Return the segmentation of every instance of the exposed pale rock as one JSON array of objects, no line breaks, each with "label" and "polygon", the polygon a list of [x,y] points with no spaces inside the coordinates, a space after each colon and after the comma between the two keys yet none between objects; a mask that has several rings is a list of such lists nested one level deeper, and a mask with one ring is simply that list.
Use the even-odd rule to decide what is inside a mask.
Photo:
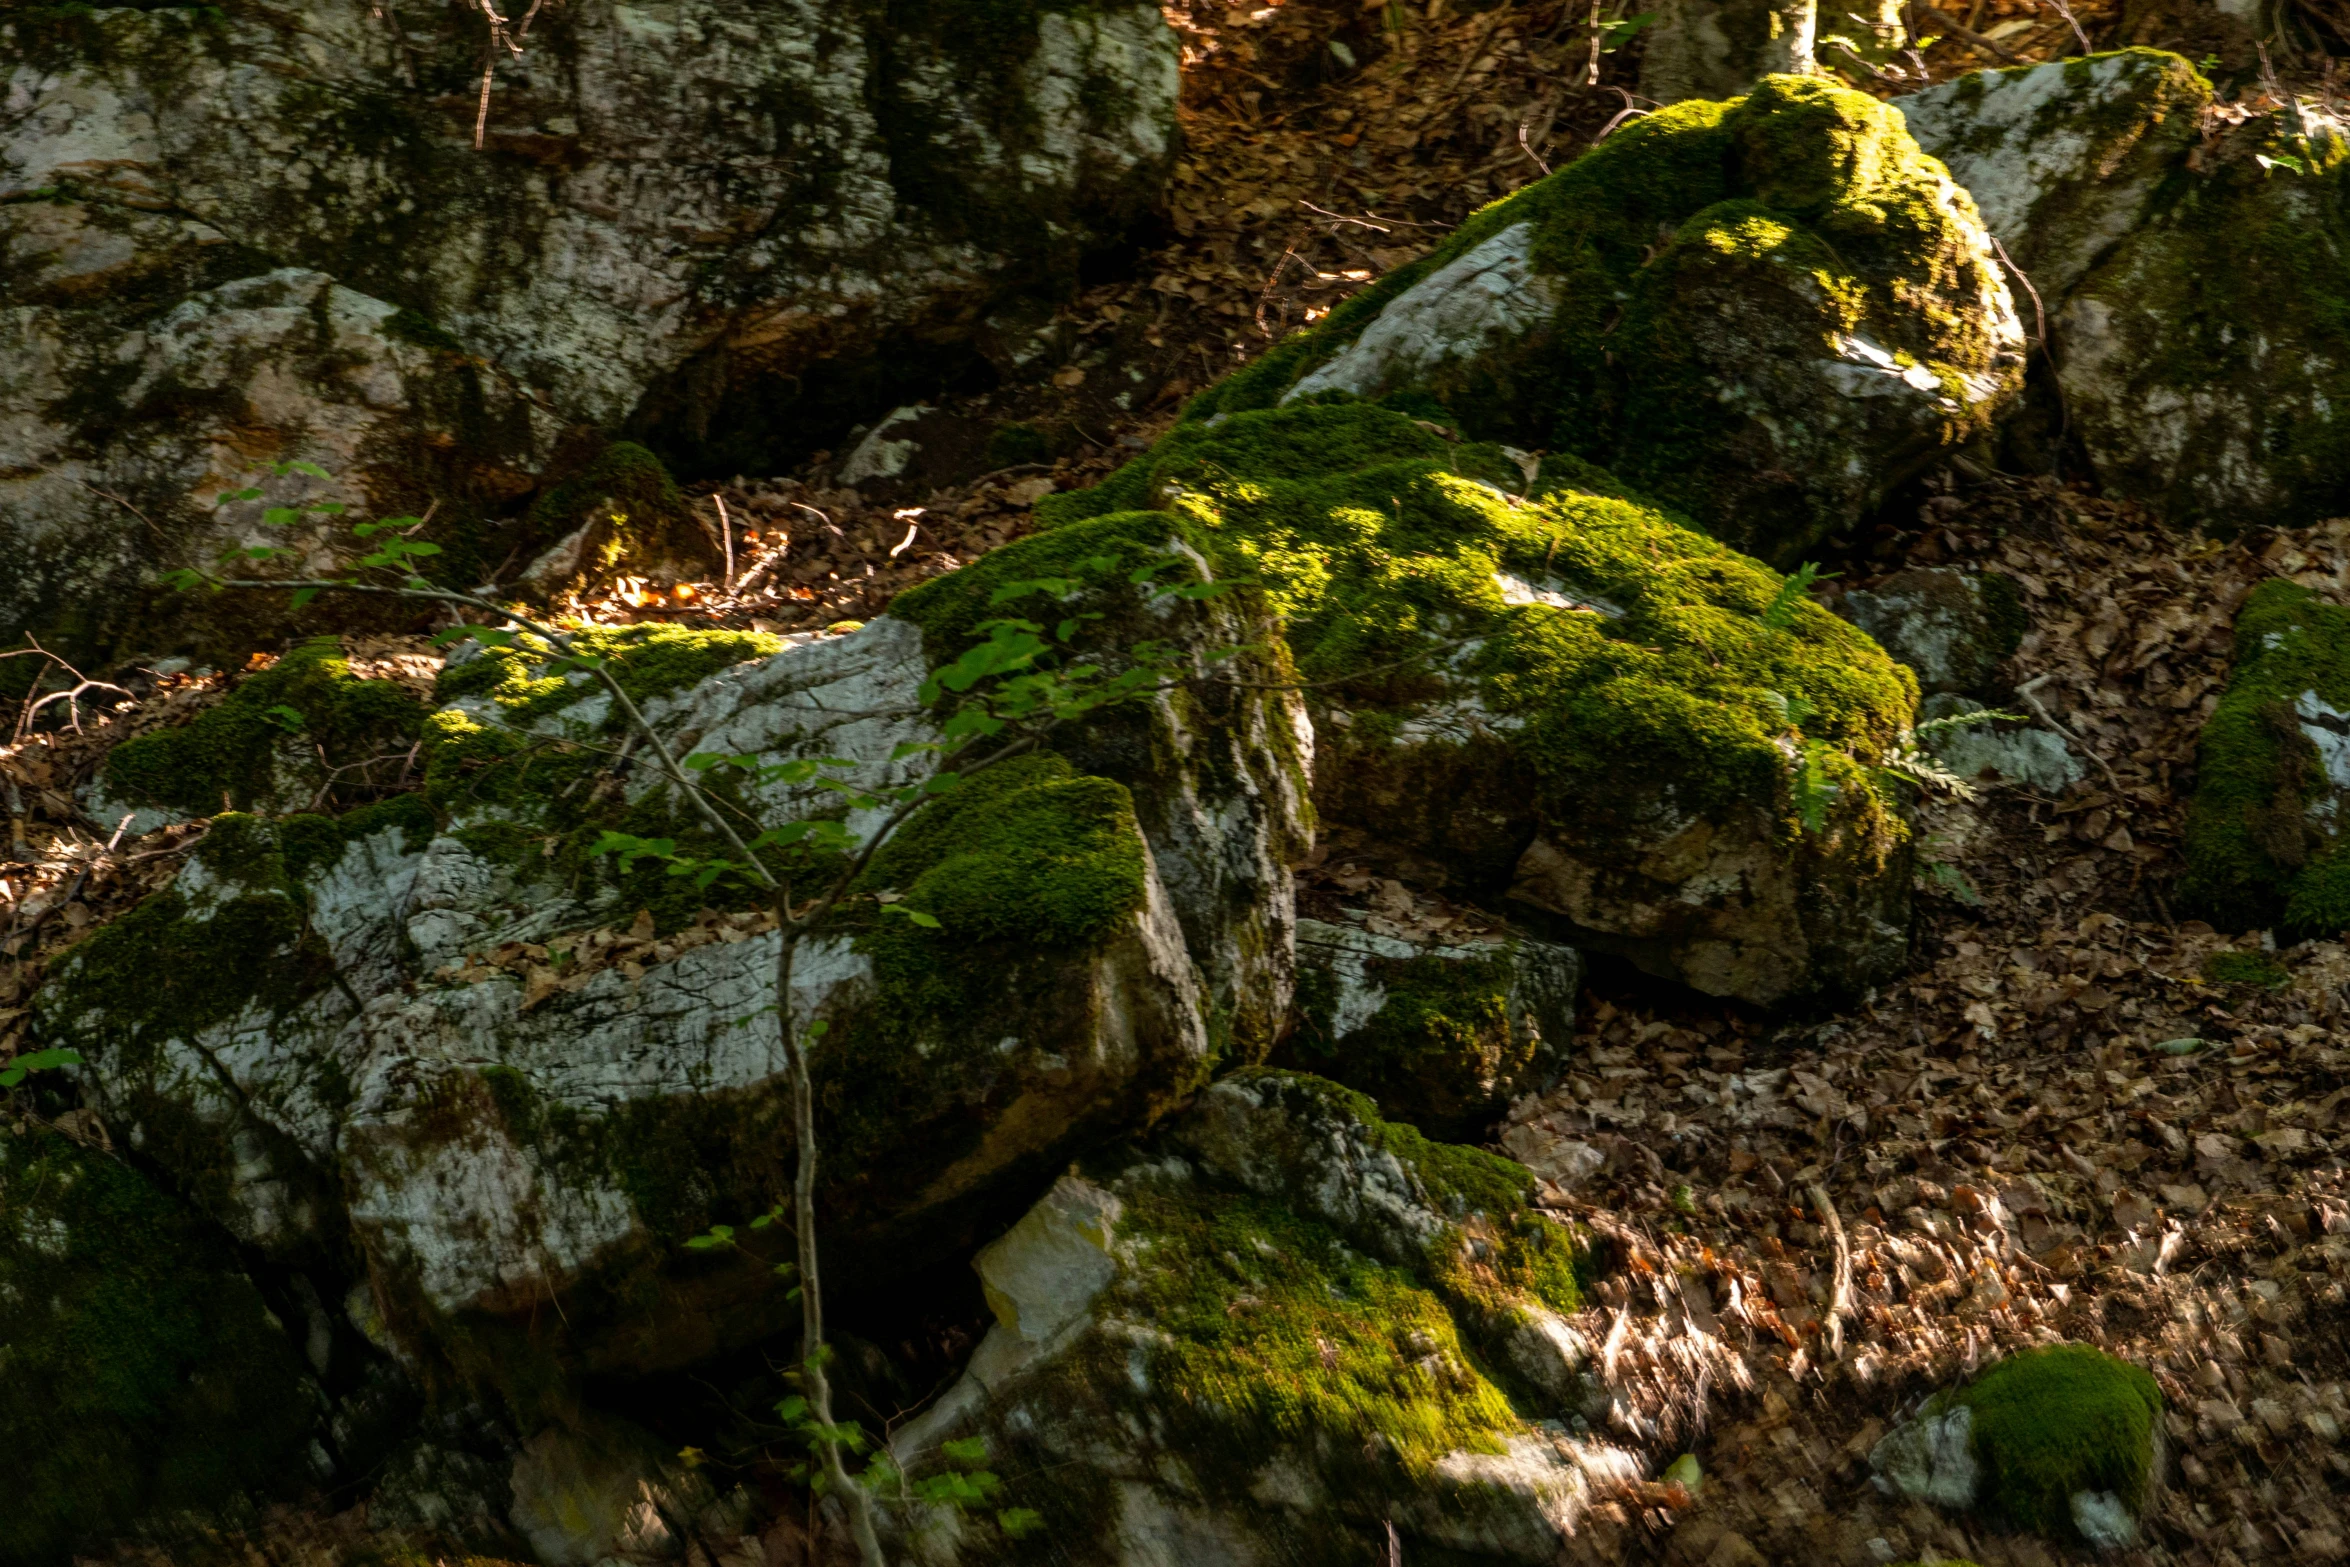
[{"label": "exposed pale rock", "polygon": [[1949,569],[1915,568],[1894,573],[1873,589],[1848,591],[1835,607],[1917,675],[1922,694],[1950,693],[1989,695],[2001,663],[2013,653],[2027,624],[2019,592],[2010,578]]},{"label": "exposed pale rock", "polygon": [[1869,1461],[1881,1491],[1961,1511],[1975,1504],[1982,1468],[1971,1449],[1973,1414],[1963,1406],[1943,1414],[1907,1421],[1886,1435],[1870,1453]]},{"label": "exposed pale rock", "polygon": [[108,605],[160,552],[167,561],[222,542],[199,504],[254,459],[318,461],[379,507],[496,518],[541,469],[564,426],[633,424],[695,460],[734,469],[795,457],[922,382],[921,360],[993,340],[989,312],[1065,290],[1084,251],[1115,238],[1153,203],[1176,146],[1177,43],[1155,6],[1118,3],[988,13],[834,0],[544,7],[519,58],[502,56],[474,150],[484,29],[479,12],[332,1],[293,9],[16,9],[1,23],[0,170],[1,337],[0,631]]},{"label": "exposed pale rock", "polygon": [[[412,815],[291,873],[269,824],[229,817],[142,928],[86,950],[43,1001],[43,1027],[91,1057],[91,1094],[126,1137],[217,1193],[216,1211],[244,1240],[277,1254],[355,1237],[388,1304],[386,1340],[427,1359],[450,1351],[431,1324],[536,1313],[561,1298],[569,1346],[592,1365],[674,1365],[772,1330],[782,1305],[764,1267],[693,1268],[665,1285],[694,1308],[656,1322],[616,1305],[625,1280],[668,1277],[686,1236],[766,1209],[789,1142],[773,992],[779,936],[740,921],[685,949],[644,940],[630,962],[567,970],[557,954],[510,972],[478,963],[504,944],[577,945],[588,926],[629,926],[634,896],[593,871],[579,879],[544,871],[537,801],[455,795],[447,821]],[[1287,1009],[1291,921],[1286,863],[1303,845],[1304,780],[1289,694],[1271,688],[1205,706],[1143,701],[1066,732],[1068,754],[1124,771],[1131,789],[1042,753],[978,774],[909,827],[907,845],[942,811],[1047,833],[1033,851],[958,828],[875,861],[920,908],[935,899],[952,939],[894,925],[809,941],[793,967],[794,1015],[830,1025],[811,1060],[823,1099],[835,1277],[909,1269],[1021,1201],[1077,1150],[1140,1125],[1203,1078],[1218,1048],[1261,1048]],[[923,623],[895,616],[642,698],[647,718],[683,752],[847,758],[876,789],[924,778],[937,730],[918,693],[934,659]],[[176,1015],[77,977],[116,959],[108,942],[237,942],[225,993]],[[1263,640],[1261,611],[1229,598],[1148,608],[1123,585],[1101,599],[1181,647],[1220,648]],[[462,668],[433,744],[514,732],[513,693]],[[539,699],[519,726],[544,741],[606,742],[610,703],[583,682]],[[813,786],[752,779],[739,803],[776,822],[825,807]],[[931,633],[956,639],[951,587],[931,596]],[[626,786],[643,807],[658,803],[659,776],[640,770]]]},{"label": "exposed pale rock", "polygon": [[1891,100],[1922,148],[1942,161],[1975,201],[1986,227],[2000,240],[2051,309],[2112,250],[2144,223],[2159,186],[2198,138],[2199,115],[2211,92],[2184,59],[2152,50],[2129,50],[2084,61],[2058,61],[2022,68],[1978,72]]}]

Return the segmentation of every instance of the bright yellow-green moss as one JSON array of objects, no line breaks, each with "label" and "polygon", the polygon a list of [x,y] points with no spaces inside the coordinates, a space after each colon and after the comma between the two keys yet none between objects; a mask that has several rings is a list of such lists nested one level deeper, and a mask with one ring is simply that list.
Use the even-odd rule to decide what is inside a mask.
[{"label": "bright yellow-green moss", "polygon": [[[1224,574],[1259,583],[1280,614],[1303,678],[1331,685],[1333,702],[1402,711],[1464,682],[1509,731],[1510,786],[1550,818],[1586,824],[1638,798],[1626,781],[1666,779],[1685,809],[1764,801],[1797,833],[1788,755],[1795,736],[1823,744],[1838,825],[1890,844],[1901,831],[1868,768],[1912,717],[1916,681],[1858,630],[1802,599],[1782,628],[1763,619],[1784,579],[1755,561],[1635,503],[1559,488],[1522,501],[1503,487],[1524,478],[1495,447],[1450,446],[1399,413],[1361,403],[1237,413],[1214,426],[1188,425],[1093,490],[1050,499],[1039,513],[1048,530],[1092,516],[1108,527],[1121,507],[1166,506]],[[1595,608],[1509,603],[1500,574]],[[1469,644],[1440,658],[1397,664],[1453,641]]]},{"label": "bright yellow-green moss", "polygon": [[51,1131],[0,1138],[0,1432],[7,1433],[9,1486],[0,1514],[0,1563],[29,1567],[64,1561],[144,1523],[161,1526],[166,1544],[181,1512],[237,1521],[255,1500],[297,1493],[309,1478],[304,1452],[316,1411],[297,1353],[228,1249],[202,1222],[151,1186],[124,1161],[85,1151]]},{"label": "bright yellow-green moss", "polygon": [[1427,1277],[1452,1304],[1487,1319],[1505,1319],[1518,1307],[1533,1302],[1567,1314],[1581,1308],[1581,1264],[1571,1231],[1533,1209],[1536,1186],[1531,1172],[1515,1162],[1477,1148],[1433,1140],[1413,1126],[1381,1119],[1377,1106],[1364,1094],[1315,1075],[1258,1067],[1235,1074],[1237,1079],[1276,1088],[1290,1103],[1287,1119],[1306,1136],[1333,1120],[1354,1123],[1370,1143],[1408,1167],[1437,1208],[1452,1221],[1421,1260]]},{"label": "bright yellow-green moss", "polygon": [[2154,1424],[2161,1416],[2164,1399],[2150,1374],[2088,1345],[2068,1344],[2020,1352],[1990,1368],[1945,1405],[1971,1410],[1973,1448],[1984,1467],[1979,1505],[2010,1524],[2061,1537],[2072,1534],[2070,1498],[2079,1491],[2111,1492],[2134,1512],[2144,1507],[2149,1483]]},{"label": "bright yellow-green moss", "polygon": [[1408,1475],[1420,1476],[1448,1450],[1496,1452],[1520,1424],[1506,1397],[1483,1375],[1440,1299],[1406,1271],[1363,1258],[1324,1227],[1260,1198],[1206,1191],[1190,1182],[1155,1181],[1137,1185],[1121,1227],[1143,1248],[1121,1291],[1121,1306],[1161,1335],[1146,1353],[1158,1392],[1152,1407],[1195,1429],[1178,1447],[1212,1465],[1254,1469],[1272,1448],[1321,1444],[1349,1456],[1384,1445]]},{"label": "bright yellow-green moss", "polygon": [[411,744],[419,732],[425,709],[396,682],[353,678],[337,641],[323,637],[297,646],[269,669],[243,680],[222,700],[183,725],[126,741],[109,754],[103,776],[110,795],[128,803],[173,807],[198,816],[272,801],[282,788],[281,773],[293,778],[303,796],[318,783],[318,749],[340,764]]},{"label": "bright yellow-green moss", "polygon": [[2333,784],[2303,721],[2329,726],[2343,721],[2327,715],[2350,710],[2350,609],[2323,603],[2310,589],[2279,579],[2254,590],[2237,616],[2231,683],[2200,736],[2196,794],[2189,818],[2182,894],[2191,906],[2225,930],[2281,927],[2297,934],[2330,936],[2350,927],[2350,855],[2344,855]]},{"label": "bright yellow-green moss", "polygon": [[[1517,223],[1534,226],[1533,271],[1554,280],[1560,304],[1548,325],[1428,373],[1427,383],[1388,394],[1394,405],[1440,416],[1471,436],[1585,457],[1696,519],[1711,533],[1784,562],[1835,521],[1812,490],[1822,474],[1761,476],[1757,453],[1786,437],[1801,441],[1804,409],[1777,409],[1780,428],[1759,444],[1742,387],[1719,380],[1729,334],[1784,333],[1786,350],[1832,356],[1842,335],[1862,326],[1884,349],[1954,385],[1990,370],[1994,348],[1984,313],[1950,306],[1994,286],[1966,228],[1966,197],[1947,202],[1941,167],[1918,150],[1897,110],[1816,78],[1774,77],[1734,104],[1683,102],[1637,120],[1557,173],[1477,213],[1427,259],[1396,272],[1194,401],[1187,421],[1273,405],[1306,373],[1350,342],[1385,304],[1431,273]],[[1985,419],[1954,401],[1940,443],[1970,439]]]},{"label": "bright yellow-green moss", "polygon": [[[771,656],[784,646],[781,638],[767,633],[708,630],[649,623],[619,627],[586,629],[570,633],[575,646],[585,654],[605,660],[624,691],[639,702],[693,685],[732,665]],[[535,638],[525,637],[508,647],[488,649],[442,672],[436,683],[436,696],[445,702],[463,696],[490,695],[506,722],[520,724],[606,692],[600,680],[583,671],[549,674],[550,651]],[[615,731],[625,726],[624,714],[609,713],[603,727]]]}]

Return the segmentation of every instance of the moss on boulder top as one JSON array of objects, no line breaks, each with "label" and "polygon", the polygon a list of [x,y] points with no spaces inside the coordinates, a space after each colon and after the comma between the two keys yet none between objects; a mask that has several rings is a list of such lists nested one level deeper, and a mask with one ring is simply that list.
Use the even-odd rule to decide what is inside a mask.
[{"label": "moss on boulder top", "polygon": [[1871,510],[1909,471],[1986,431],[1995,409],[2022,384],[2022,333],[1971,199],[1914,142],[1894,109],[1820,80],[1777,76],[1733,103],[1683,103],[1639,119],[1566,168],[1478,213],[1430,257],[1392,274],[1195,401],[1185,420],[1334,396],[1378,400],[1457,425],[1465,434],[1592,460],[1722,539],[1782,565]]},{"label": "moss on boulder top", "polygon": [[1960,1389],[1936,1395],[1879,1443],[1869,1457],[1881,1487],[1906,1497],[1979,1514],[2000,1525],[2111,1550],[2137,1544],[2139,1524],[2156,1481],[2163,1397],[2150,1373],[2088,1344],[2058,1344],[2013,1353]]},{"label": "moss on boulder top", "polygon": [[[1186,425],[1092,490],[1051,498],[1038,511],[1048,531],[1130,507],[1164,507],[1197,539],[1220,573],[1258,583],[1279,615],[1316,719],[1316,802],[1323,815],[1443,865],[1456,886],[1487,897],[1510,891],[1702,989],[1759,1000],[1862,984],[1898,955],[1906,827],[1876,764],[1911,721],[1916,682],[1871,642],[1762,565],[1646,506],[1570,486],[1593,478],[1571,462],[1565,481],[1534,481],[1501,446],[1451,443],[1396,409],[1349,401],[1251,410]],[[1723,873],[1702,897],[1679,892],[1710,863]]]},{"label": "moss on boulder top", "polygon": [[2188,823],[2182,895],[2193,908],[2226,930],[2280,928],[2296,933],[2332,936],[2350,927],[2350,854],[2343,853],[2343,807],[2350,788],[2350,609],[2324,603],[2314,591],[2283,579],[2256,588],[2237,615],[2231,681],[2200,737],[2196,791]]},{"label": "moss on boulder top", "polygon": [[425,707],[395,681],[353,677],[339,641],[326,636],[298,644],[266,669],[239,682],[224,698],[186,723],[128,740],[109,753],[102,773],[105,801],[204,816],[225,810],[299,809],[323,792],[331,766],[364,762],[383,750],[405,750],[419,738]]}]

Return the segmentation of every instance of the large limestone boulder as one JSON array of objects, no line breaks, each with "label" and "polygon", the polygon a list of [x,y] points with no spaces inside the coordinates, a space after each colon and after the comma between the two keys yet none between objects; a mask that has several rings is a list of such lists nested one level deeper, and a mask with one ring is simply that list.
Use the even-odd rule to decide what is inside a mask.
[{"label": "large limestone boulder", "polygon": [[441,499],[443,524],[500,516],[566,423],[653,433],[675,455],[732,472],[794,456],[898,400],[898,380],[954,355],[1021,352],[1021,299],[1047,299],[1073,279],[1078,261],[1151,207],[1174,150],[1177,45],[1155,6],[1054,3],[966,18],[951,8],[826,0],[544,7],[482,97],[483,11],[335,1],[293,8],[16,8],[0,24],[8,87],[0,97],[0,342],[0,636],[86,611],[206,530],[200,503],[254,459],[310,459],[345,477],[382,511]]},{"label": "large limestone boulder", "polygon": [[[452,667],[422,734],[424,789],[344,817],[224,815],[174,886],[74,950],[38,1001],[40,1037],[83,1051],[85,1090],[126,1144],[169,1168],[238,1239],[272,1256],[360,1256],[389,1342],[408,1360],[507,1389],[559,1386],[565,1368],[673,1366],[778,1329],[789,1311],[764,1265],[680,1250],[711,1222],[741,1223],[783,1196],[791,1138],[772,1006],[779,939],[752,895],[590,856],[606,828],[714,847],[654,773],[625,766],[608,696],[501,649]],[[914,1269],[1002,1223],[1084,1148],[1147,1124],[1229,1055],[1263,1054],[1288,1006],[1292,941],[1287,864],[1304,850],[1306,754],[1274,665],[1257,655],[1215,666],[1239,681],[1192,701],[1164,693],[943,793],[876,856],[846,925],[799,950],[794,1012],[830,1026],[811,1059],[822,1109],[828,1271],[847,1284]],[[871,787],[922,779],[938,729],[920,689],[1004,581],[1069,572],[1124,551],[1125,569],[1069,604],[1121,646],[1147,629],[1197,655],[1268,640],[1253,595],[1149,603],[1124,575],[1146,560],[1197,561],[1181,532],[1156,519],[1082,528],[1002,552],[965,582],[945,581],[854,634],[795,643],[643,627],[597,641],[678,752],[845,758]],[[751,781],[730,797],[753,818],[779,823],[824,806],[810,785]],[[125,746],[108,786],[152,790],[161,771]],[[935,931],[880,917],[873,894],[897,895],[941,922]],[[214,709],[177,743],[194,752],[234,738]]]},{"label": "large limestone boulder", "polygon": [[1461,1551],[1482,1559],[1550,1562],[1590,1508],[1639,1476],[1635,1457],[1567,1427],[1589,1397],[1582,1371],[1594,1345],[1574,1323],[1573,1232],[1530,1204],[1533,1180],[1517,1165],[1381,1123],[1366,1101],[1313,1077],[1247,1072],[1217,1084],[1154,1145],[1095,1162],[1068,1176],[976,1261],[996,1320],[960,1382],[891,1440],[894,1459],[916,1476],[951,1466],[951,1443],[985,1442],[991,1468],[1008,1476],[991,1513],[906,1508],[892,1519],[906,1555],[925,1566],[1030,1560],[1000,1522],[1024,1510],[1069,1560],[1096,1565],[1197,1561],[1254,1564],[1387,1549],[1389,1523],[1405,1552]]},{"label": "large limestone boulder", "polygon": [[2085,60],[1973,75],[1898,101],[1920,143],[1977,196],[1986,221],[2033,280],[2046,318],[2060,400],[2044,421],[2080,442],[2107,494],[2141,501],[2172,522],[2225,529],[2302,524],[2342,512],[2350,494],[2350,332],[2338,304],[2350,288],[2350,219],[2343,210],[2350,141],[2314,102],[2202,135],[2212,88],[2184,59],[2143,48]]},{"label": "large limestone boulder", "polygon": [[1513,898],[1564,940],[1603,947],[1700,989],[1759,1003],[1864,988],[1892,970],[1907,948],[1908,840],[1895,787],[1874,769],[1911,721],[1916,682],[1864,636],[1765,567],[1639,504],[1572,486],[1594,479],[1587,465],[1514,458],[1502,447],[1453,444],[1395,409],[1298,403],[1188,423],[1097,488],[1047,500],[1038,514],[1048,525],[1160,506],[1197,528],[1228,574],[1262,580],[1284,621],[1315,721],[1317,807],[1428,884],[1489,905]]},{"label": "large limestone boulder", "polygon": [[2291,581],[2277,580],[2255,589],[2238,613],[2230,683],[2199,738],[2197,785],[2185,843],[2187,871],[2180,890],[2190,905],[2225,930],[2280,928],[2330,937],[2350,926],[2350,856],[2342,853],[2350,781],[2350,611]]},{"label": "large limestone boulder", "polygon": [[1920,465],[1986,431],[1995,412],[2022,385],[2024,335],[1972,200],[1913,140],[1895,110],[1817,79],[1773,76],[1736,103],[1684,102],[1636,121],[1566,168],[1481,212],[1425,260],[1397,271],[1193,403],[1185,419],[1342,397],[1381,402],[1485,438],[1600,463],[1641,494],[1685,512],[1716,537],[1783,567],[1868,513]]}]

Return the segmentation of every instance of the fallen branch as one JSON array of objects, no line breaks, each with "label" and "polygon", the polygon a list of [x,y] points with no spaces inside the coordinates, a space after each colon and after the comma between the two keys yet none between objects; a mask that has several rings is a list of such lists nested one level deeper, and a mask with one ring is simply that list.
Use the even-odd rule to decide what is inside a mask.
[{"label": "fallen branch", "polygon": [[1992,39],[1969,28],[1938,8],[1922,1],[1914,6],[1917,12],[1949,34],[1981,53],[1985,53],[2011,65],[2018,65],[2028,63]]},{"label": "fallen branch", "polygon": [[2055,678],[2054,672],[2038,676],[2017,688],[2017,692],[2053,730],[2078,746],[2099,765],[2118,794],[2124,787],[2115,770],[2083,737],[2061,724],[2037,698],[2036,690]]},{"label": "fallen branch", "polygon": [[1852,1269],[1849,1242],[1834,1204],[1823,1186],[1817,1181],[1807,1183],[1807,1191],[1835,1245],[1836,1263],[1828,1309],[1828,1332],[1832,1358],[1841,1358],[1843,1347],[1843,1318],[1849,1313]]}]

